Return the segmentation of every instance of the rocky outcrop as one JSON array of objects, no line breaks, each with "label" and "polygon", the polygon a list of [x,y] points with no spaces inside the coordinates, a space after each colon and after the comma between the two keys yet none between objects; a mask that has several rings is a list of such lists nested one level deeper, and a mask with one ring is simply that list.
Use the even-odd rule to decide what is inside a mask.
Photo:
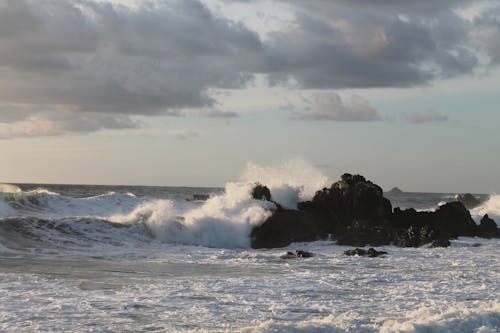
[{"label": "rocky outcrop", "polygon": [[486,214],[482,218],[478,227],[477,234],[479,237],[488,238],[499,238],[500,236],[500,231],[497,226],[496,222],[492,219]]},{"label": "rocky outcrop", "polygon": [[455,199],[460,202],[463,203],[466,208],[471,209],[472,209],[480,205],[481,203],[481,201],[476,198],[476,197],[469,193],[464,193],[466,194],[460,194],[455,196]]},{"label": "rocky outcrop", "polygon": [[[451,239],[461,236],[500,237],[496,223],[486,216],[478,227],[464,204],[458,201],[447,203],[439,207],[433,212],[419,212],[412,208],[403,210],[396,208],[393,212],[391,202],[383,196],[383,191],[379,186],[359,175],[345,174],[329,188],[325,188],[317,192],[311,201],[298,203],[298,210],[285,209],[278,205],[272,215],[261,225],[251,231],[251,244],[253,248],[269,248],[284,247],[293,242],[313,241],[330,238],[335,239],[339,245],[347,245],[360,247],[369,246],[378,246],[392,244],[405,247],[416,247],[435,242],[433,246],[445,246]],[[271,200],[270,190],[259,183],[252,192],[253,198]]]}]

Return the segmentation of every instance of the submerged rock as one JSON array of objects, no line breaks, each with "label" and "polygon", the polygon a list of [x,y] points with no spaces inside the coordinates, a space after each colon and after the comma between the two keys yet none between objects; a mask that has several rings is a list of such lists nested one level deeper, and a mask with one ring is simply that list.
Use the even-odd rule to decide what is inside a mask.
[{"label": "submerged rock", "polygon": [[376,257],[387,254],[387,252],[383,251],[378,251],[374,248],[370,248],[367,250],[360,248],[355,248],[357,249],[349,250],[345,251],[344,254],[348,256],[361,256]]},{"label": "submerged rock", "polygon": [[304,258],[310,258],[314,256],[314,254],[310,252],[302,250],[297,250],[293,252],[289,251],[284,255],[281,256],[282,259]]}]

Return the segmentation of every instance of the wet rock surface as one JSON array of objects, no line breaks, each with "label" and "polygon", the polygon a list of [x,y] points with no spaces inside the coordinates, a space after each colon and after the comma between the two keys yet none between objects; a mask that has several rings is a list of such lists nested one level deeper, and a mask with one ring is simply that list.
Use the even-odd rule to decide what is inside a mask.
[{"label": "wet rock surface", "polygon": [[302,250],[297,250],[293,252],[292,251],[288,251],[287,253],[281,256],[282,259],[286,259],[303,258],[310,258],[314,256],[314,254],[310,252]]}]

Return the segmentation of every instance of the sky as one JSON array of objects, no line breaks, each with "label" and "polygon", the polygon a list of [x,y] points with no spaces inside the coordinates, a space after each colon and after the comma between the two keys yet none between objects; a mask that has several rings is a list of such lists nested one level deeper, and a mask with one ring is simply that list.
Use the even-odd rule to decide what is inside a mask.
[{"label": "sky", "polygon": [[267,166],[307,162],[335,181],[343,172],[360,173],[386,189],[396,186],[407,191],[500,193],[500,1],[472,0],[314,0],[310,1],[210,0],[113,1],[109,0],[0,0],[0,182],[33,183],[106,184],[197,186],[222,186],[225,182],[238,179],[249,162]]}]

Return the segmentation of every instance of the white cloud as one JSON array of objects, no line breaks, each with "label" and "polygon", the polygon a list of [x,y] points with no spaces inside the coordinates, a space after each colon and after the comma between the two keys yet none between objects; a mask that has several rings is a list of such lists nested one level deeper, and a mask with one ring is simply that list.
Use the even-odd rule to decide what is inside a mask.
[{"label": "white cloud", "polygon": [[309,98],[304,98],[306,105],[306,112],[295,112],[294,116],[300,119],[311,120],[342,121],[363,122],[380,121],[381,118],[377,110],[372,107],[368,101],[357,95],[352,95],[349,103],[344,103],[338,94],[332,92],[330,93],[322,93],[314,95]]}]

